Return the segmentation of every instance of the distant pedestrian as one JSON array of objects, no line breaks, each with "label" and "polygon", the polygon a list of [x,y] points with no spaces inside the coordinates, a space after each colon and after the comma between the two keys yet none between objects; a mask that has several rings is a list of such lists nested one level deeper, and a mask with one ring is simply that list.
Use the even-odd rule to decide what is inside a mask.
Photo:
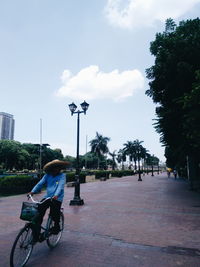
[{"label": "distant pedestrian", "polygon": [[177,171],[175,170],[173,172],[175,180],[177,177]]},{"label": "distant pedestrian", "polygon": [[170,177],[171,173],[168,169],[167,171],[167,175],[169,179]]}]

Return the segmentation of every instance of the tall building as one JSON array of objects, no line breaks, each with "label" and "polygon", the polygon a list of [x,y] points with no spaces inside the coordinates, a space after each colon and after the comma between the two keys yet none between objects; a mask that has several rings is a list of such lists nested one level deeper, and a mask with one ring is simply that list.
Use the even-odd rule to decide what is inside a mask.
[{"label": "tall building", "polygon": [[5,139],[9,140],[13,140],[14,138],[14,125],[15,123],[13,115],[3,112],[0,112],[0,140]]}]

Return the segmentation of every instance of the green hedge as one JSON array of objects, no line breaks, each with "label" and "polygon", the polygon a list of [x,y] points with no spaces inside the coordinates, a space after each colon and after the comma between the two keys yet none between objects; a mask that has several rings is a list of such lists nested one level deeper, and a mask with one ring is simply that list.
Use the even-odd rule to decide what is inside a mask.
[{"label": "green hedge", "polygon": [[95,179],[106,178],[108,179],[110,174],[110,171],[101,170],[103,171],[99,170],[101,171],[95,171]]},{"label": "green hedge", "polygon": [[103,171],[99,170],[101,171],[97,171],[93,172],[95,173],[95,179],[106,178],[108,179],[110,176],[113,177],[117,177],[130,176],[134,175],[134,171],[132,170],[115,170],[109,171],[111,170],[107,171],[109,170],[101,170]]},{"label": "green hedge", "polygon": [[133,176],[135,174],[134,170],[122,170],[123,172],[123,176]]},{"label": "green hedge", "polygon": [[[71,182],[75,181],[75,172],[66,172],[66,178],[67,182]],[[81,183],[85,183],[86,181],[86,173],[85,172],[81,172],[79,176],[80,182]]]},{"label": "green hedge", "polygon": [[[38,178],[33,178],[32,176],[24,175],[14,175],[12,176],[5,176],[0,178],[0,194],[2,195],[6,195],[21,194],[30,192],[35,185],[37,184],[40,179]],[[67,178],[67,182],[70,182],[75,181],[75,172],[68,172],[70,173],[66,173]],[[80,176],[80,183],[85,183],[86,177],[86,173],[82,172],[81,172],[79,178]]]},{"label": "green hedge", "polygon": [[111,171],[111,177],[117,177],[130,176],[134,175],[134,171],[132,170],[115,170]]},{"label": "green hedge", "polygon": [[114,170],[112,171],[111,172],[111,177],[120,177],[124,176],[124,172],[120,170]]},{"label": "green hedge", "polygon": [[0,194],[3,195],[21,194],[26,193],[31,191],[31,190],[39,180],[39,179],[31,177],[32,176],[23,175],[19,175],[17,176],[10,176],[2,177],[0,180]]}]

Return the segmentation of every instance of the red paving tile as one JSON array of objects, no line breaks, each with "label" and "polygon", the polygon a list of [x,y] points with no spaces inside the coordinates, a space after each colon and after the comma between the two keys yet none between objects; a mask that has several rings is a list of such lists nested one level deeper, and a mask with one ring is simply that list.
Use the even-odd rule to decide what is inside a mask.
[{"label": "red paving tile", "polygon": [[[65,230],[61,241],[58,247],[53,250],[49,250],[45,243],[36,245],[27,266],[46,266],[51,267],[70,266],[100,266],[98,267],[117,266],[161,267],[187,266],[191,267],[200,266],[200,194],[188,190],[188,186],[185,182],[178,180],[168,179],[165,173],[152,177],[147,175],[142,177],[143,181],[138,183],[136,176],[111,179],[104,182],[94,182],[81,185],[81,197],[84,199],[85,205],[79,207],[69,206],[69,201],[73,198],[74,188],[65,188],[65,200],[63,204],[65,216]],[[0,198],[0,204],[1,208],[0,213],[1,217],[0,224],[0,263],[3,267],[9,266],[9,256],[11,247],[18,230],[25,224],[19,219],[19,215],[22,201],[26,199],[25,195],[10,197]]]}]

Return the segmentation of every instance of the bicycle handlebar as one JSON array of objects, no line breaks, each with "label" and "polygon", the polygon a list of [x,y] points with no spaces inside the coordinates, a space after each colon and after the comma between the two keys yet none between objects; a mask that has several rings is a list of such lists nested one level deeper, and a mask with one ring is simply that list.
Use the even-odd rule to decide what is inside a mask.
[{"label": "bicycle handlebar", "polygon": [[45,202],[50,199],[52,200],[52,198],[50,197],[47,198],[42,201],[38,201],[34,200],[34,199],[31,194],[27,194],[27,197],[29,200],[30,198],[33,203],[41,204]]}]

